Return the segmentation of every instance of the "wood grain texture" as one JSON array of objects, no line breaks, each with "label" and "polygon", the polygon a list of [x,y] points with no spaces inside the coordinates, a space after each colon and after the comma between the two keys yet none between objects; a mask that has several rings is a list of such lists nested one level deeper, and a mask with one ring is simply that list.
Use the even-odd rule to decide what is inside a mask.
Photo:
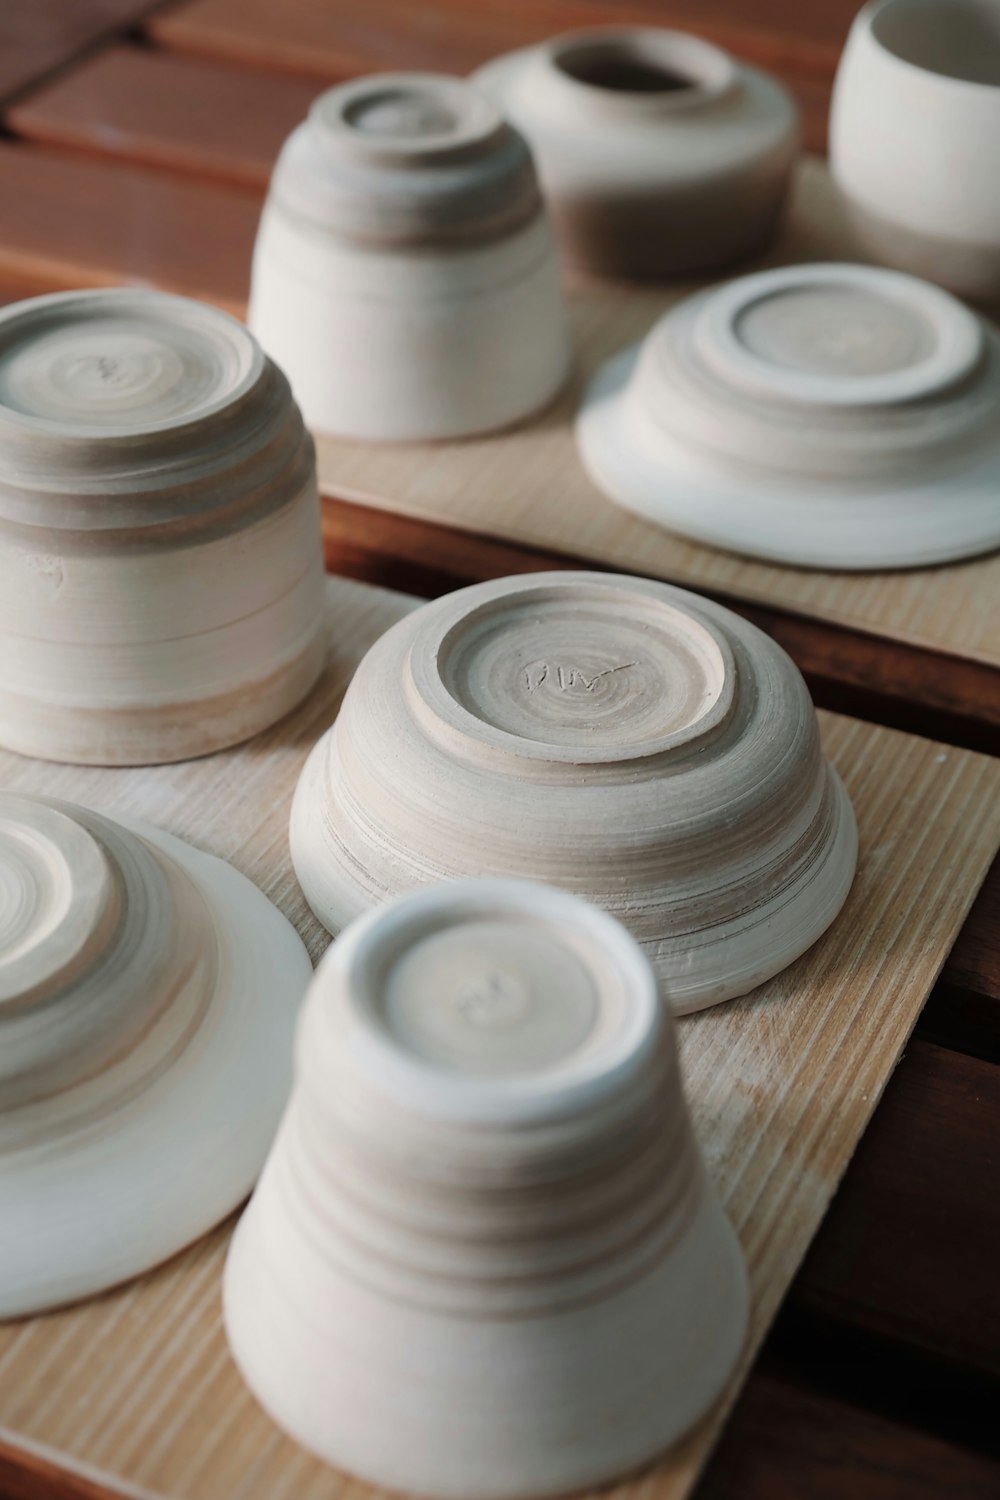
[{"label": "wood grain texture", "polygon": [[106,49],[20,101],[7,112],[7,123],[18,135],[40,142],[264,189],[281,143],[305,115],[321,84],[309,80],[265,73],[143,47],[122,45]]},{"label": "wood grain texture", "polygon": [[[757,994],[683,1022],[681,1040],[694,1119],[713,1175],[748,1254],[754,1292],[753,1335],[742,1364],[744,1373],[809,1243],[996,848],[1000,829],[1000,766],[982,757],[824,713],[823,743],[849,786],[861,829],[862,859],[857,882],[840,919],[812,952]],[[227,1356],[219,1323],[218,1278],[228,1230],[224,1228],[149,1277],[95,1302],[0,1330],[0,1408],[8,1460],[22,1441],[146,1492],[195,1500],[277,1500],[369,1495],[362,1485],[344,1483],[284,1439],[252,1403]],[[287,858],[286,823],[291,789],[309,745],[330,719],[354,665],[375,636],[412,606],[410,600],[337,580],[329,583],[331,666],[309,705],[250,745],[203,760],[154,770],[81,770],[0,756],[0,776],[11,789],[49,793],[149,818],[238,865],[297,923],[315,955],[324,939],[306,911]],[[720,1428],[722,1408],[640,1484],[644,1493],[659,1500],[687,1493]]]},{"label": "wood grain texture", "polygon": [[260,209],[260,198],[248,191],[154,173],[113,162],[92,161],[22,145],[0,144],[0,276],[46,283],[50,290],[81,286],[148,285],[193,296],[242,315],[248,288],[251,251]]},{"label": "wood grain texture", "polygon": [[[119,45],[80,61],[73,69],[23,96],[7,111],[6,122],[15,133],[30,140],[255,187],[265,187],[280,145],[296,124],[305,117],[310,102],[325,86],[347,75],[343,68],[318,77],[273,72],[157,48]],[[805,144],[809,150],[826,151],[829,85],[805,76],[788,80],[802,109]],[[409,57],[408,47],[401,43],[399,60]]]},{"label": "wood grain texture", "polygon": [[280,8],[270,0],[191,0],[152,18],[148,30],[159,42],[172,47],[295,71],[333,76],[379,69],[420,68],[466,71],[502,51],[535,42],[569,29],[603,24],[672,26],[690,30],[779,73],[796,73],[829,81],[857,6],[853,0],[823,0],[804,9],[792,0],[755,0],[752,16],[729,0],[647,0],[626,4],[621,0],[534,0],[533,5],[513,8],[503,0],[482,0],[474,6],[451,0],[416,9],[404,0],[370,0],[363,8],[342,0],[287,0]]},{"label": "wood grain texture", "polygon": [[[719,590],[701,587],[698,591],[720,600],[774,636],[798,664],[818,705],[977,750],[1000,751],[1000,678],[988,663],[937,652],[762,605],[747,603]],[[431,598],[463,585],[508,574],[579,566],[579,562],[563,553],[512,544],[490,536],[465,532],[415,517],[325,497],[323,512],[323,531],[327,568],[333,573]],[[1000,933],[996,943],[1000,962]]]},{"label": "wood grain texture", "polygon": [[0,10],[0,102],[9,99],[57,69],[72,61],[81,51],[136,24],[163,0],[31,0],[28,4],[10,0]]},{"label": "wood grain texture", "polygon": [[[779,567],[700,546],[625,513],[605,499],[588,480],[576,455],[571,422],[584,382],[606,357],[642,336],[661,311],[692,288],[675,283],[668,289],[637,289],[592,283],[578,285],[574,299],[579,371],[569,390],[539,418],[509,433],[449,445],[409,444],[375,446],[324,437],[318,440],[320,487],[328,495],[384,508],[521,545],[543,548],[731,597],[989,664],[1000,664],[1000,554],[951,566],[894,573],[848,574]],[[754,265],[855,257],[856,252],[824,165],[807,159],[801,167],[787,227],[769,255]]]}]

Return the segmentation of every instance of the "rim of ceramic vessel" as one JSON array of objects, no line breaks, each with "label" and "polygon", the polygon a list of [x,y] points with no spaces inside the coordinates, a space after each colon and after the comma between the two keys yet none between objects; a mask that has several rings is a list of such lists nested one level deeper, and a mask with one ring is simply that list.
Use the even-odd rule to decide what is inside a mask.
[{"label": "rim of ceramic vessel", "polygon": [[726,52],[697,36],[668,28],[635,27],[631,28],[599,28],[564,34],[545,44],[542,50],[553,76],[582,99],[609,112],[639,114],[685,111],[719,98],[733,87],[737,76],[736,63]]},{"label": "rim of ceramic vessel", "polygon": [[[258,383],[265,366],[265,355],[251,333],[238,320],[219,308],[171,293],[125,288],[107,288],[50,294],[22,301],[0,311],[0,422],[42,435],[88,441],[132,440],[195,427],[238,403]],[[80,420],[24,412],[5,397],[2,378],[5,363],[30,347],[35,340],[98,320],[120,320],[126,331],[131,316],[140,317],[145,325],[160,323],[166,331],[179,324],[198,335],[223,356],[230,369],[221,371],[214,393],[169,417],[147,421]],[[93,352],[85,357],[99,366],[100,356]]]},{"label": "rim of ceramic vessel", "polygon": [[[894,405],[923,398],[959,383],[973,371],[983,356],[984,336],[980,320],[946,291],[903,273],[874,267],[831,263],[774,269],[729,281],[707,297],[695,323],[694,338],[700,357],[728,382],[753,394],[803,404],[834,406]],[[757,353],[741,338],[739,324],[752,308],[786,294],[812,290],[857,290],[904,308],[927,326],[934,339],[933,347],[913,364],[870,375],[820,373],[782,365]]]},{"label": "rim of ceramic vessel", "polygon": [[[96,836],[58,807],[8,792],[0,795],[0,1014],[28,1007],[40,992],[58,989],[108,933],[108,918],[116,913],[116,891],[110,863]],[[42,893],[49,897],[43,925],[26,927],[17,920]],[[29,806],[34,826],[28,828],[17,812]],[[39,952],[45,955],[40,966]]]},{"label": "rim of ceramic vessel", "polygon": [[338,157],[347,156],[377,164],[413,166],[474,156],[485,149],[506,129],[503,117],[491,99],[460,78],[431,73],[397,73],[373,74],[327,90],[312,102],[308,118],[322,149]]},{"label": "rim of ceramic vessel", "polygon": [[[474,586],[438,603],[433,629],[419,636],[411,649],[408,668],[418,695],[437,723],[465,742],[515,758],[575,765],[609,765],[654,759],[707,736],[725,722],[732,710],[736,686],[736,660],[723,632],[697,609],[686,609],[659,595],[657,585],[639,580],[620,581],[609,575],[574,573],[533,575]],[[658,626],[661,639],[683,649],[703,670],[706,687],[704,700],[688,720],[667,731],[635,740],[633,744],[592,744],[531,737],[500,726],[463,701],[451,666],[464,644],[474,640],[483,625],[507,614],[520,615],[529,601],[541,606],[560,602],[565,595],[569,605],[584,600],[608,611],[609,621],[621,620],[628,606],[647,617],[647,625]],[[517,672],[530,671],[531,664],[519,663]]]},{"label": "rim of ceramic vessel", "polygon": [[[859,15],[855,24],[868,35],[883,57],[894,65],[948,88],[979,91],[982,97],[994,96],[1000,106],[1000,9],[982,0],[874,0]],[[971,77],[956,66],[949,70],[940,62],[928,61],[927,52],[933,49],[935,39],[925,30],[915,35],[913,27],[925,27],[928,20],[936,30],[936,39],[951,47],[954,23],[965,19],[986,20],[992,33],[993,78]]]},{"label": "rim of ceramic vessel", "polygon": [[[553,1122],[575,1116],[626,1090],[660,1044],[668,1017],[654,970],[634,938],[611,915],[569,893],[529,881],[489,878],[448,881],[407,894],[355,921],[339,939],[317,971],[316,988],[338,1007],[346,1026],[339,1043],[350,1048],[351,1063],[386,1100],[407,1106],[426,1119],[483,1126]],[[497,1074],[451,1070],[412,1051],[385,1015],[387,979],[414,944],[466,923],[502,919],[529,924],[583,964],[594,984],[596,1008],[593,1026],[577,1045],[549,1065],[530,1071]]]}]

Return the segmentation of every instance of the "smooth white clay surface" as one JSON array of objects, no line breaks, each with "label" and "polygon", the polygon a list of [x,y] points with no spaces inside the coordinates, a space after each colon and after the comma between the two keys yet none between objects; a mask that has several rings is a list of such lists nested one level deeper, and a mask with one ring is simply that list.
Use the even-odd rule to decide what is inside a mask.
[{"label": "smooth white clay surface", "polygon": [[565,382],[570,358],[568,323],[556,254],[527,146],[486,99],[460,80],[421,74],[379,75],[340,86],[321,96],[286,143],[275,168],[254,252],[249,323],[263,345],[288,375],[309,427],[321,432],[374,440],[449,438],[511,425],[545,405]]},{"label": "smooth white clay surface", "polygon": [[246,739],[287,713],[310,690],[324,664],[322,540],[313,448],[283,376],[239,323],[214,308],[155,292],[99,291],[55,295],[14,305],[0,314],[0,743],[23,754],[70,762],[124,765],[186,759]]},{"label": "smooth white clay surface", "polygon": [[248,880],[226,864],[147,824],[114,821],[71,803],[0,793],[0,1254],[0,1318],[17,1317],[98,1293],[165,1260],[225,1217],[249,1193],[265,1158],[290,1088],[293,1023],[312,972],[307,953],[293,927]]},{"label": "smooth white clay surface", "polygon": [[659,28],[606,28],[573,33],[500,57],[476,71],[472,80],[491,96],[532,145],[544,193],[565,255],[576,267],[611,276],[662,277],[719,265],[755,250],[770,237],[781,211],[799,141],[798,111],[790,95],[778,81],[691,35]]},{"label": "smooth white clay surface", "polygon": [[337,941],[319,968],[302,1013],[293,1096],[257,1190],[232,1242],[223,1285],[226,1328],[234,1358],[262,1405],[290,1434],[324,1459],[381,1486],[458,1500],[504,1500],[590,1488],[648,1461],[692,1425],[722,1391],[743,1346],[747,1317],[746,1277],[739,1245],[707,1182],[684,1101],[671,1019],[648,963],[624,929],[593,907],[538,885],[491,880],[447,883],[398,900],[363,918]]},{"label": "smooth white clay surface", "polygon": [[836,77],[830,123],[830,153],[834,175],[866,248],[880,259],[944,284],[961,295],[1000,305],[1000,4],[995,0],[880,0],[865,7],[855,20]]},{"label": "smooth white clay surface", "polygon": [[771,639],[722,607],[682,590],[636,578],[565,572],[504,579],[468,588],[416,610],[372,647],[357,670],[336,722],[311,752],[295,792],[290,833],[294,868],[313,912],[334,933],[371,906],[412,887],[451,877],[495,875],[537,878],[590,899],[619,917],[644,947],[677,1011],[689,1011],[745,993],[782,969],[815,941],[835,917],[849,890],[856,862],[856,829],[847,793],[821,752],[814,708],[796,667]]},{"label": "smooth white clay surface", "polygon": [[944,292],[914,278],[870,267],[833,264],[783,268],[741,278],[688,298],[667,312],[642,342],[602,366],[584,396],[575,431],[580,455],[595,484],[615,502],[671,530],[720,547],[783,563],[830,569],[878,569],[928,565],[986,552],[1000,544],[1000,338],[996,329]]}]

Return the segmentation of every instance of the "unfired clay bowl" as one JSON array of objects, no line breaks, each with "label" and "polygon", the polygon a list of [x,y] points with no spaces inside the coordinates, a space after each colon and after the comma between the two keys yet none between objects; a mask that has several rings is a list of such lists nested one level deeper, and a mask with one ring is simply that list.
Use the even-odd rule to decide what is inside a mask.
[{"label": "unfired clay bowl", "polygon": [[447,438],[510,425],[546,405],[563,383],[570,365],[568,325],[555,250],[528,147],[487,98],[459,79],[420,74],[386,74],[355,80],[324,93],[286,143],[275,168],[254,254],[249,325],[285,371],[311,428],[326,433],[380,440]]},{"label": "unfired clay bowl", "polygon": [[938,287],[898,273],[863,266],[832,264],[789,267],[747,276],[686,299],[666,313],[642,342],[604,365],[585,394],[576,428],[580,455],[594,482],[614,501],[663,526],[708,543],[779,562],[831,569],[879,569],[933,564],[988,551],[1000,543],[1000,335]]},{"label": "unfired clay bowl", "polygon": [[362,919],[338,940],[319,969],[302,1014],[293,1096],[257,1190],[232,1242],[223,1284],[226,1329],[236,1362],[265,1409],[317,1455],[382,1487],[462,1500],[506,1500],[589,1489],[652,1458],[702,1416],[730,1376],[746,1335],[747,1287],[740,1247],[707,1181],[684,1101],[671,1016],[645,956],[617,922],[574,898],[536,885],[492,880],[449,883],[401,899]]},{"label": "unfired clay bowl", "polygon": [[58,294],[13,305],[0,312],[0,744],[24,754],[69,762],[129,765],[187,759],[245,739],[280,718],[310,691],[324,661],[322,544],[313,448],[284,378],[240,323],[214,308],[158,292],[107,290]]},{"label": "unfired clay bowl", "polygon": [[995,0],[875,0],[856,17],[836,76],[830,124],[831,166],[862,241],[881,260],[939,282],[965,296],[1000,306],[1000,4]]},{"label": "unfired clay bowl", "polygon": [[334,933],[371,906],[412,887],[449,877],[491,874],[537,878],[587,897],[619,917],[644,947],[677,1011],[690,1011],[744,993],[781,970],[819,937],[840,910],[854,875],[857,833],[847,793],[821,751],[814,708],[797,668],[769,637],[722,607],[682,590],[637,578],[566,572],[502,579],[465,589],[418,609],[379,640],[360,664],[335,724],[312,751],[295,792],[290,846],[298,879],[315,914]]},{"label": "unfired clay bowl", "polygon": [[564,254],[577,268],[613,276],[660,277],[721,264],[757,249],[772,233],[781,209],[799,140],[798,112],[790,95],[775,79],[693,36],[665,29],[632,27],[577,31],[493,60],[472,76],[530,141]]},{"label": "unfired clay bowl", "polygon": [[312,974],[308,956],[294,929],[248,880],[223,863],[150,826],[112,820],[73,804],[0,792],[0,1318],[19,1316],[99,1292],[168,1258],[220,1220],[250,1191],[268,1149],[290,1084],[292,1033],[299,1001]]}]

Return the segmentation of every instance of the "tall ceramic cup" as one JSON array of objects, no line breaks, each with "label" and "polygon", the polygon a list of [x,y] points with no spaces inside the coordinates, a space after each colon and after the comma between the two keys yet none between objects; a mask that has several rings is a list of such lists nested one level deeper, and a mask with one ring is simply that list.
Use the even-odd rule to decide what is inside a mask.
[{"label": "tall ceramic cup", "polygon": [[317,974],[301,1017],[295,1090],[263,1177],[232,1243],[223,1286],[226,1326],[235,1360],[264,1406],[293,1436],[327,1460],[382,1486],[460,1500],[509,1500],[585,1489],[649,1460],[699,1418],[725,1386],[744,1342],[748,1294],[742,1253],[705,1172],[682,1090],[673,1022],[650,964],[625,930],[597,908],[543,886],[491,880],[448,883],[408,896],[361,920],[336,942]]},{"label": "tall ceramic cup", "polygon": [[881,260],[941,283],[962,295],[992,303],[1000,301],[1000,4],[995,0],[876,0],[861,11],[853,25],[836,79],[831,118],[830,144],[833,173],[864,243]]},{"label": "tall ceramic cup", "polygon": [[276,165],[255,248],[249,318],[251,328],[287,374],[310,427],[323,433],[374,440],[447,438],[510,425],[547,403],[569,372],[568,328],[555,249],[527,145],[490,100],[459,79],[419,73],[367,77],[332,89],[315,101],[306,120],[287,140]]}]

